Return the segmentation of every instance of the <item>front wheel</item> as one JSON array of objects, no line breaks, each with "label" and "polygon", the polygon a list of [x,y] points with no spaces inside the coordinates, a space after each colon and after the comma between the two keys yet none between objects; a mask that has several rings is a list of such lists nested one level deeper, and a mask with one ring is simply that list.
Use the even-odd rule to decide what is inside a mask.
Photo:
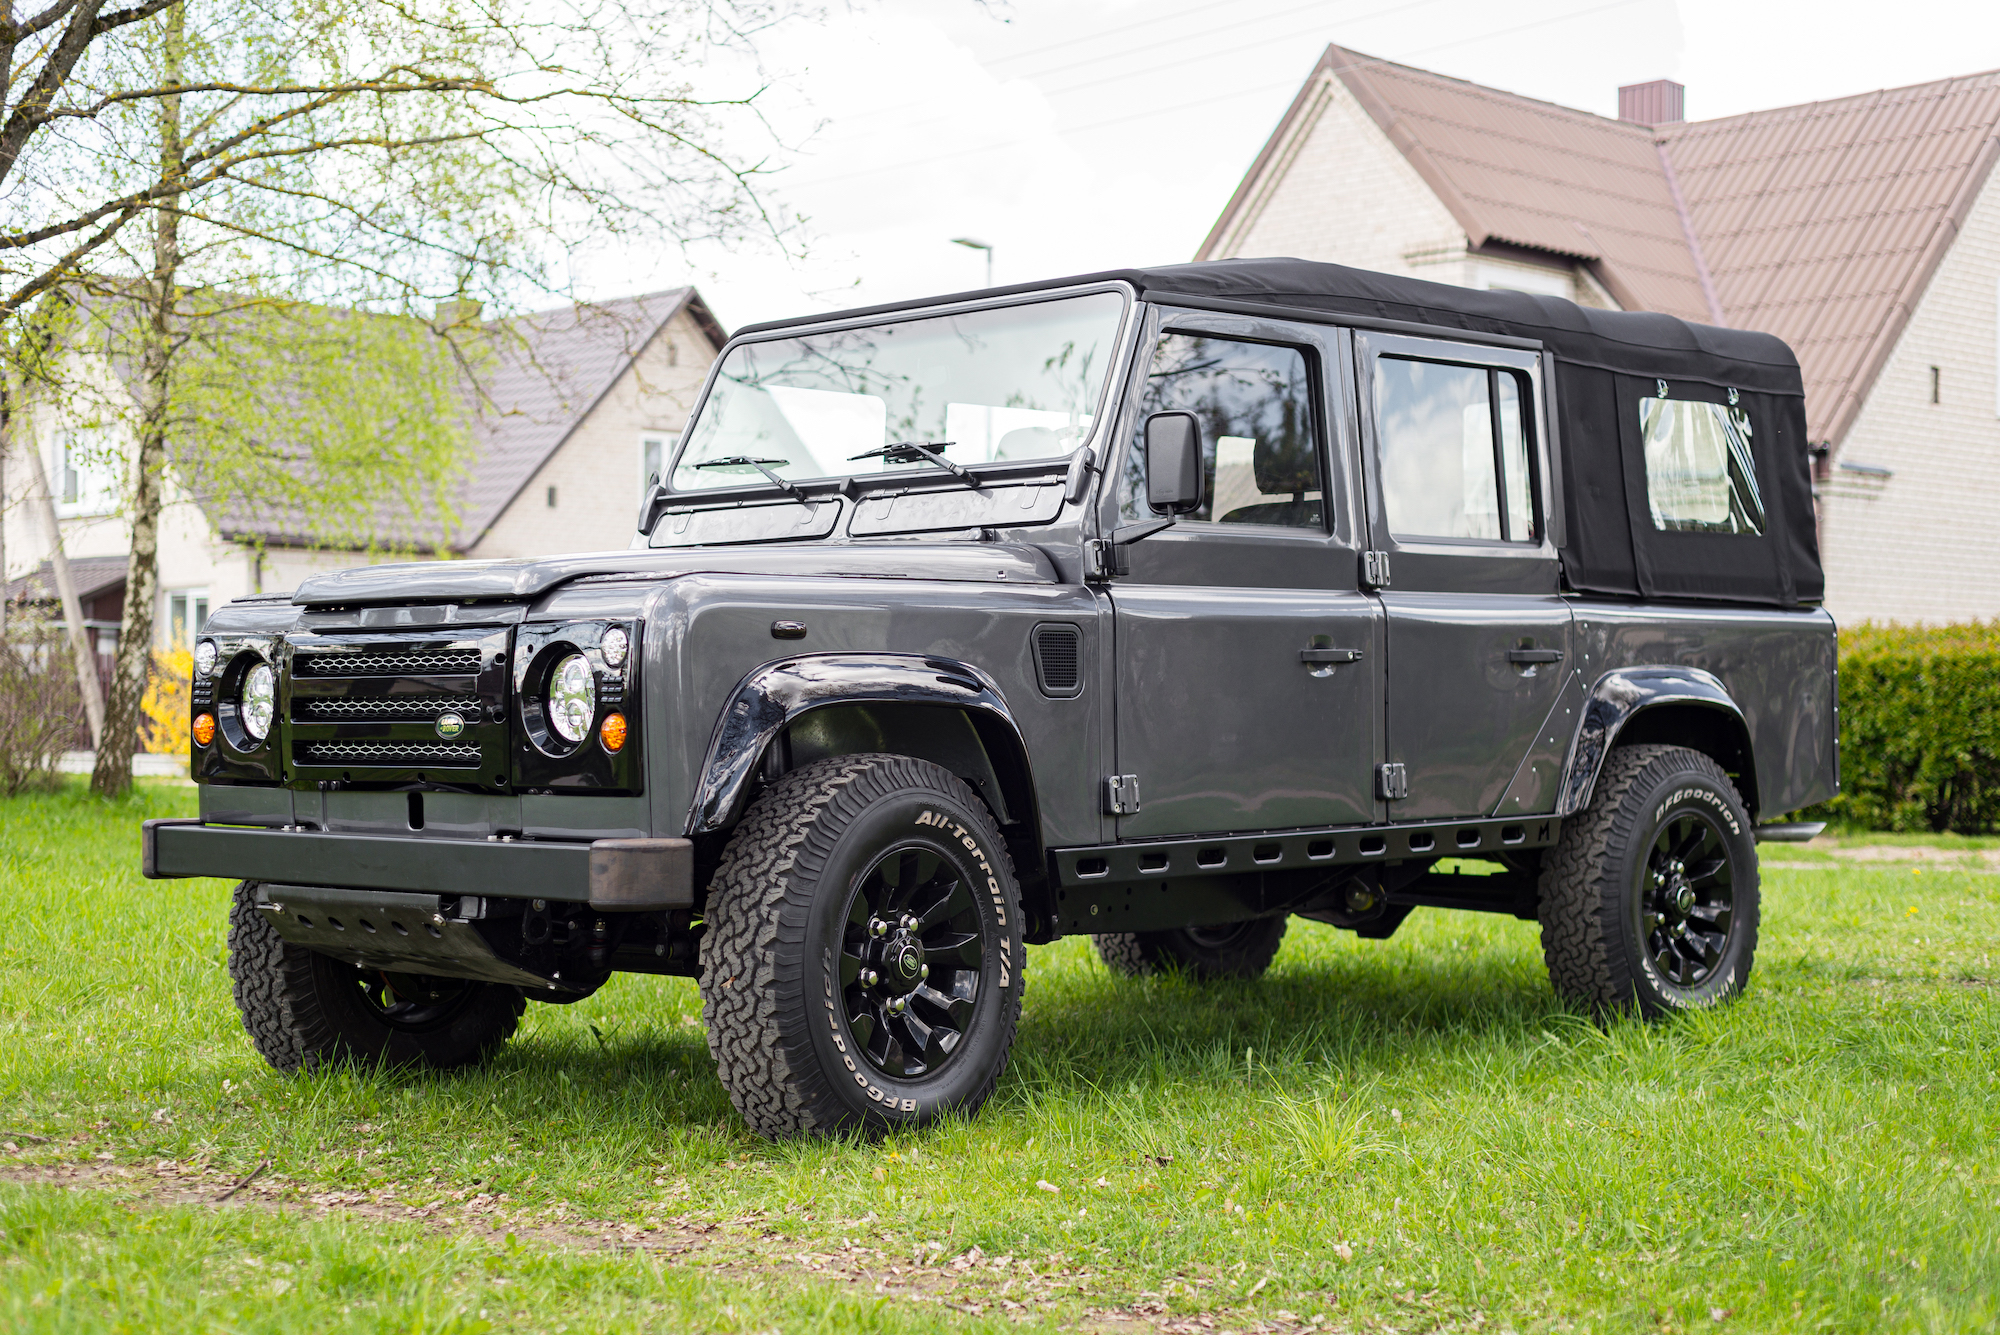
[{"label": "front wheel", "polygon": [[447,1070],[481,1061],[513,1035],[525,1006],[519,989],[505,984],[392,973],[363,968],[286,942],[257,909],[257,884],[243,881],[234,892],[229,929],[229,964],[237,1005],[254,1046],[274,1068],[289,1073],[346,1059]]},{"label": "front wheel", "polygon": [[1634,1008],[1647,1018],[1726,999],[1746,986],[1754,958],[1759,924],[1759,872],[1751,820],[1733,783],[1713,760],[1693,750],[1659,744],[1617,748],[1607,757],[1589,805],[1566,825],[1541,874],[1539,913],[1545,959],[1557,993],[1598,1013]]},{"label": "front wheel", "polygon": [[723,1084],[752,1131],[773,1138],[847,1129],[875,1131],[930,1122],[944,1113],[975,1111],[991,1093],[1007,1060],[1018,1020],[1025,958],[1017,883],[997,825],[966,783],[933,763],[886,753],[829,758],[782,776],[756,800],[731,838],[708,892],[701,983],[710,1046]]}]

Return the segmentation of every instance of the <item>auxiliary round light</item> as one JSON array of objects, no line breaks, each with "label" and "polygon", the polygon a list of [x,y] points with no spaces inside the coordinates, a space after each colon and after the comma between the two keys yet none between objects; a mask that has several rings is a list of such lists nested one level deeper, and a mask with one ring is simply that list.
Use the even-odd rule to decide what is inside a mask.
[{"label": "auxiliary round light", "polygon": [[629,650],[629,638],[627,633],[622,627],[612,626],[603,633],[599,646],[603,659],[607,666],[617,668],[623,665]]},{"label": "auxiliary round light", "polygon": [[606,751],[613,754],[620,752],[628,740],[628,724],[624,715],[615,712],[606,716],[599,729],[600,741]]},{"label": "auxiliary round light", "polygon": [[218,647],[212,639],[202,639],[194,649],[193,662],[197,675],[208,676],[213,672],[218,659]]},{"label": "auxiliary round light", "polygon": [[254,739],[260,741],[268,736],[275,714],[276,681],[274,670],[270,664],[260,662],[251,668],[244,681],[240,706],[240,715],[245,731]]},{"label": "auxiliary round light", "polygon": [[216,720],[212,714],[202,713],[193,718],[191,729],[192,738],[196,744],[205,747],[212,742],[216,731]]},{"label": "auxiliary round light", "polygon": [[570,654],[558,664],[550,677],[547,699],[547,711],[550,724],[559,737],[572,744],[581,743],[590,735],[596,712],[595,678],[588,661],[580,654]]}]

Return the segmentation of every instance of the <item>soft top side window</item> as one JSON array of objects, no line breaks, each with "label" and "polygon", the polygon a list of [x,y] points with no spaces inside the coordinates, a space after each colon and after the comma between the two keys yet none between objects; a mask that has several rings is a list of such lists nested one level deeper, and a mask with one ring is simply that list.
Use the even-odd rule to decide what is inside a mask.
[{"label": "soft top side window", "polygon": [[1159,337],[1142,392],[1138,418],[1140,437],[1129,452],[1120,511],[1131,520],[1153,517],[1145,502],[1143,423],[1153,413],[1171,410],[1191,411],[1201,422],[1203,431],[1204,500],[1202,508],[1186,516],[1189,520],[1325,530],[1325,482],[1315,423],[1309,364],[1302,350],[1288,346],[1169,331]]},{"label": "soft top side window", "polygon": [[1746,410],[1739,405],[1643,396],[1638,402],[1645,460],[1648,506],[1656,530],[1756,536],[1764,532],[1765,513],[1757,481],[1752,443],[1752,423]]},{"label": "soft top side window", "polygon": [[1381,354],[1374,362],[1375,420],[1383,498],[1389,529],[1397,538],[1432,538],[1529,543],[1539,541],[1522,377],[1512,370]]}]

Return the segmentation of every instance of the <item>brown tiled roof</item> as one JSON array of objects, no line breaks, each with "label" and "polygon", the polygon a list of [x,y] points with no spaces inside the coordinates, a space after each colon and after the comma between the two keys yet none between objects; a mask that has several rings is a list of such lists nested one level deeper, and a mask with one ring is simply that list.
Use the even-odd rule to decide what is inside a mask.
[{"label": "brown tiled roof", "polygon": [[1465,231],[1473,248],[1504,242],[1584,263],[1622,305],[1775,333],[1793,346],[1804,368],[1811,437],[1840,440],[2000,153],[2000,72],[1703,122],[1641,127],[1330,47],[1199,253],[1206,258],[1248,200],[1323,77],[1336,76],[1402,152]]},{"label": "brown tiled roof", "polygon": [[[123,556],[98,558],[72,558],[69,563],[79,602],[87,602],[96,596],[124,584],[128,571],[128,559]],[[51,561],[44,560],[37,568],[4,585],[4,597],[9,601],[55,603],[59,598]]]}]

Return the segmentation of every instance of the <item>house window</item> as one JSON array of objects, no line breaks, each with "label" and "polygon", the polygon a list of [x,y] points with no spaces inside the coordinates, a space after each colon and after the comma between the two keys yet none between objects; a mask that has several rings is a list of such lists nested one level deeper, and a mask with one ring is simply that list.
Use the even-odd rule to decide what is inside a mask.
[{"label": "house window", "polygon": [[558,488],[554,485],[549,485],[546,489],[546,507],[552,509],[558,507]]},{"label": "house window", "polygon": [[1752,423],[1742,407],[1709,402],[1644,398],[1639,400],[1650,513],[1657,530],[1752,535],[1762,535],[1765,522],[1751,445]]},{"label": "house window", "polygon": [[1938,405],[1941,401],[1941,371],[1939,366],[1930,366],[1929,371],[1929,402]]},{"label": "house window", "polygon": [[1478,267],[1476,286],[1483,289],[1508,291],[1573,299],[1575,294],[1571,275],[1563,271],[1526,266],[1482,264]]},{"label": "house window", "polygon": [[109,435],[101,431],[63,430],[55,438],[55,466],[50,480],[58,514],[67,517],[109,513],[117,508],[120,497],[120,456]]},{"label": "house window", "polygon": [[649,434],[641,436],[639,458],[640,485],[642,494],[657,480],[663,469],[669,450],[669,438],[663,434]]},{"label": "house window", "polygon": [[166,641],[170,646],[192,647],[207,617],[209,605],[209,591],[205,589],[183,589],[168,593],[168,611],[166,631]]}]

